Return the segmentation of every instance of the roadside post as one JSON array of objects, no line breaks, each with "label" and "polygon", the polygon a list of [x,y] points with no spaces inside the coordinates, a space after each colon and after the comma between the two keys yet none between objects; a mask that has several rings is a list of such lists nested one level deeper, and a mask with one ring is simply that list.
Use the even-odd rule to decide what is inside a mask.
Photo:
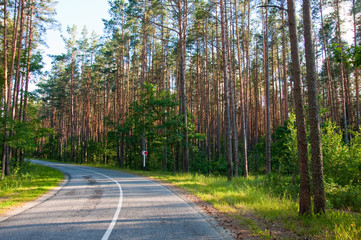
[{"label": "roadside post", "polygon": [[147,150],[143,150],[142,152],[143,160],[143,166],[142,167],[144,171],[145,169],[145,161],[146,157],[148,154]]}]

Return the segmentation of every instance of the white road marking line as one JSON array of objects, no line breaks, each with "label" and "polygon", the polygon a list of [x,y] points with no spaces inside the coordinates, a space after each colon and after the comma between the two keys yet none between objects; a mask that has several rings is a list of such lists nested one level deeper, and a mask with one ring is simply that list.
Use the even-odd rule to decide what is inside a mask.
[{"label": "white road marking line", "polygon": [[103,236],[101,240],[108,240],[113,229],[116,223],[121,210],[123,198],[123,192],[120,184],[114,179],[106,175],[90,170],[82,168],[81,169],[83,170],[95,173],[105,177],[112,180],[112,181],[116,183],[119,189],[119,200],[117,209],[109,226],[107,230]]}]

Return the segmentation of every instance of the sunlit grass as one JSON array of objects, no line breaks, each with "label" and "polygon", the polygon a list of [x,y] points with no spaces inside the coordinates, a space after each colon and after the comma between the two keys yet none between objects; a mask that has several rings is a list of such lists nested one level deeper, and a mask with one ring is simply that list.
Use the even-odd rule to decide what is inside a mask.
[{"label": "sunlit grass", "polygon": [[57,186],[59,182],[63,179],[63,174],[59,171],[49,167],[26,163],[22,171],[15,174],[4,179],[0,181],[0,214],[4,213],[15,207],[20,206],[26,202],[32,201],[34,200],[51,189]]},{"label": "sunlit grass", "polygon": [[159,172],[154,172],[132,171],[127,170],[128,172],[149,177],[170,183],[178,187],[180,187],[197,196],[201,199],[210,203],[221,212],[224,212],[238,219],[249,227],[252,233],[264,239],[270,239],[271,236],[267,230],[261,230],[255,221],[246,217],[241,217],[243,212],[251,213],[261,219],[278,224],[281,223],[285,228],[294,232],[301,237],[308,237],[314,239],[361,239],[361,219],[360,214],[330,210],[324,215],[318,216],[298,216],[298,202],[286,195],[280,196],[272,192],[272,188],[266,184],[266,176],[261,176],[257,178],[252,176],[247,179],[241,177],[233,179],[230,183],[225,177],[215,176],[206,176],[198,174],[167,174]]},{"label": "sunlit grass", "polygon": [[[266,176],[261,176],[257,177],[251,176],[247,179],[241,177],[235,178],[229,182],[226,177],[218,176],[206,176],[199,174],[175,174],[152,171],[137,171],[126,169],[122,169],[121,171],[144,176],[163,181],[184,189],[197,196],[202,200],[210,203],[220,211],[225,213],[239,220],[242,224],[246,224],[253,234],[265,239],[273,239],[269,231],[260,227],[256,221],[243,215],[243,213],[250,213],[260,219],[277,224],[281,224],[287,229],[296,233],[300,238],[323,239],[361,239],[361,215],[358,213],[353,213],[345,211],[340,211],[328,210],[326,214],[319,216],[298,216],[298,200],[290,196],[286,191],[282,194],[278,194],[273,191],[274,186],[270,183]],[[91,164],[90,166],[118,170],[118,167],[109,165],[105,167],[99,164]]]}]

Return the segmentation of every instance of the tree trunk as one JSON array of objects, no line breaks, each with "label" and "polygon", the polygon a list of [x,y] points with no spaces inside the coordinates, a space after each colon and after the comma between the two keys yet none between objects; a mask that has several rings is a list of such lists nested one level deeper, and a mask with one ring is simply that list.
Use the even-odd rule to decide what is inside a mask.
[{"label": "tree trunk", "polygon": [[[7,109],[7,105],[9,104],[8,99],[8,91],[7,62],[7,0],[4,0],[4,21],[3,32],[4,30],[3,46],[4,72],[4,87],[3,91],[4,97],[4,109]],[[5,119],[3,147],[2,158],[1,157],[2,163],[2,168],[1,179],[4,179],[5,175],[6,160],[7,154],[7,150],[6,152],[7,146],[6,140],[7,134],[7,129],[6,131],[7,125],[7,121],[6,120],[8,111],[5,111],[4,117]]]},{"label": "tree trunk", "polygon": [[[210,166],[210,147],[211,143],[210,128],[211,123],[210,122],[210,96],[209,98],[210,92],[209,72],[208,66],[209,68],[208,57],[208,31],[207,33],[208,25],[208,19],[206,19],[205,28],[205,56],[206,60],[205,65],[206,71],[205,78],[205,89],[206,87],[205,99],[206,111],[205,115],[206,135],[206,157],[207,155],[208,166]],[[209,173],[209,168],[208,171]]]},{"label": "tree trunk", "polygon": [[71,164],[74,160],[74,153],[75,149],[74,144],[74,129],[75,131],[74,122],[74,79],[75,57],[73,52],[72,51],[71,62],[71,74],[70,79],[71,77],[71,81],[70,92],[71,90],[70,96],[71,100],[70,101],[70,124],[71,122],[70,131],[71,150],[70,159]]},{"label": "tree trunk", "polygon": [[[238,143],[238,139],[237,124],[236,117],[235,96],[233,76],[232,77],[233,72],[232,55],[231,49],[232,48],[228,47],[228,55],[229,65],[228,63],[229,69],[229,85],[230,113],[231,117],[232,141],[232,149],[234,168],[234,176],[237,177],[238,175],[239,162]],[[225,7],[224,15],[226,20],[225,24],[227,29],[229,28],[228,26],[227,7]],[[226,36],[227,44],[230,44],[231,40],[228,36],[228,31],[226,31]],[[229,14],[232,15],[232,12]],[[225,6],[227,5],[225,2]],[[231,6],[231,1],[230,4]]]},{"label": "tree trunk", "polygon": [[[358,132],[360,130],[359,125],[360,127],[360,112],[359,93],[359,83],[358,76],[359,78],[358,72],[359,68],[355,66],[355,82],[356,100],[356,128]],[[357,27],[356,19],[356,15],[355,10],[356,12],[355,5],[355,0],[352,0],[353,12],[352,10],[354,29],[354,46],[356,49],[357,45],[357,34],[356,25]]]},{"label": "tree trunk", "polygon": [[217,138],[216,136],[217,147],[217,151],[218,155],[217,159],[220,160],[222,155],[221,140],[221,119],[220,114],[221,110],[220,101],[220,74],[221,70],[220,65],[220,49],[218,35],[219,24],[218,15],[218,11],[216,11],[216,52],[217,58],[216,56],[217,62],[216,74],[215,81],[215,91],[216,111],[216,130]]},{"label": "tree trunk", "polygon": [[322,5],[323,7],[322,0],[320,2],[320,12],[321,28],[322,40],[323,48],[326,60],[327,74],[327,84],[328,100],[328,104],[330,108],[331,112],[331,116],[333,121],[336,121],[336,110],[334,104],[333,96],[334,96],[333,92],[332,83],[332,76],[330,62],[329,54],[325,36],[324,32],[323,15]]},{"label": "tree trunk", "polygon": [[15,22],[13,31],[12,46],[12,54],[10,68],[10,75],[8,79],[8,83],[7,88],[8,89],[6,99],[7,97],[7,100],[5,104],[5,110],[6,108],[5,115],[4,133],[3,144],[3,157],[2,155],[3,163],[3,171],[5,171],[4,175],[8,176],[9,174],[10,176],[10,168],[11,150],[7,143],[7,137],[8,139],[10,133],[7,129],[7,125],[8,117],[12,117],[12,115],[7,115],[11,113],[11,96],[13,95],[12,91],[12,87],[14,68],[15,59],[18,39],[18,29],[20,18],[20,4],[17,6],[15,1],[14,12],[14,22]]},{"label": "tree trunk", "polygon": [[182,0],[177,0],[178,16],[178,25],[179,31],[178,29],[179,41],[180,52],[179,69],[179,80],[180,91],[181,109],[181,113],[183,116],[184,127],[183,130],[184,139],[182,151],[183,153],[183,172],[189,172],[189,158],[188,135],[188,125],[187,106],[186,83],[185,62],[186,32],[186,28],[187,23],[184,19],[184,14],[182,9],[187,7],[187,1],[185,1],[183,6]]},{"label": "tree trunk", "polygon": [[[142,50],[141,64],[140,83],[140,88],[142,88],[146,81],[146,76],[147,58],[146,53],[147,48],[146,43],[147,45],[147,35],[148,37],[147,30],[147,8],[148,3],[146,0],[144,3],[144,13],[142,26],[143,30],[142,29],[143,33],[142,39],[143,37]],[[141,151],[145,151],[146,149],[145,129],[143,129],[143,131],[141,135]]]},{"label": "tree trunk", "polygon": [[16,116],[18,105],[18,104],[20,81],[21,78],[20,73],[20,68],[22,49],[22,44],[24,28],[24,24],[25,20],[24,11],[25,6],[24,0],[21,0],[19,4],[20,14],[20,22],[19,37],[19,41],[17,49],[17,53],[18,59],[17,57],[16,71],[14,88],[13,93],[13,100],[12,115],[12,119],[16,120]]},{"label": "tree trunk", "polygon": [[314,195],[314,211],[316,214],[325,212],[326,207],[324,186],[323,167],[323,162],[319,115],[319,108],[317,94],[317,83],[316,72],[315,57],[312,38],[312,30],[311,7],[309,0],[303,0],[303,14],[304,34],[306,65],[307,75],[308,97],[309,114],[310,132],[311,145],[312,165],[312,171]]},{"label": "tree trunk", "polygon": [[[255,139],[253,143],[252,141],[253,147],[259,136],[259,93],[259,92],[258,65],[258,45],[256,45],[255,55],[255,64],[256,68],[255,81],[254,91],[255,105],[255,113],[254,126],[255,131],[254,136]],[[256,151],[255,162],[255,169],[257,173],[258,171],[258,158],[257,153]]]},{"label": "tree trunk", "polygon": [[[270,93],[269,72],[269,63],[268,42],[268,8],[266,8],[265,18],[264,35],[264,61],[265,73],[266,95],[266,150],[265,148],[266,153],[265,168],[266,173],[271,173],[271,130],[270,109]],[[265,6],[266,5],[268,5],[268,0],[266,0]]]},{"label": "tree trunk", "polygon": [[336,0],[337,30],[337,37],[340,50],[341,58],[341,60],[339,66],[340,73],[341,89],[341,98],[342,104],[343,118],[344,138],[345,143],[348,144],[348,135],[347,110],[347,104],[346,87],[346,83],[344,73],[344,68],[342,55],[343,55],[343,48],[341,36],[341,29],[340,31],[341,26],[339,8],[339,2],[340,1]]},{"label": "tree trunk", "polygon": [[[287,66],[286,51],[286,46],[285,27],[283,27],[282,30],[282,54],[283,62],[282,60],[283,66],[283,90],[284,112],[284,117],[283,121],[288,120],[288,95],[287,72]],[[284,11],[282,11],[282,26],[285,26],[284,15]],[[283,1],[282,3],[282,8],[283,6]]]},{"label": "tree trunk", "polygon": [[34,1],[32,1],[31,4],[30,16],[29,35],[28,51],[27,62],[27,69],[26,76],[25,91],[24,98],[23,117],[23,121],[26,121],[27,108],[28,98],[28,90],[30,78],[30,68],[32,48],[33,32],[33,13],[34,5],[33,7]]},{"label": "tree trunk", "polygon": [[298,44],[297,23],[295,13],[295,4],[294,0],[287,0],[288,10],[289,27],[290,37],[291,50],[292,66],[292,76],[294,84],[293,92],[294,92],[295,109],[297,130],[297,138],[298,154],[300,170],[300,197],[299,204],[300,206],[299,211],[300,215],[307,214],[311,214],[311,202],[310,179],[308,161],[308,157],[307,142],[305,120],[303,94],[302,96],[301,75],[299,49]]},{"label": "tree trunk", "polygon": [[244,88],[245,85],[242,79],[241,53],[239,32],[238,21],[237,9],[238,11],[237,4],[237,0],[234,0],[235,17],[236,31],[237,52],[239,68],[239,75],[241,102],[242,111],[241,116],[242,114],[241,124],[243,143],[243,155],[244,153],[243,162],[243,176],[247,178],[248,176],[248,170],[247,141],[247,137],[246,116],[245,105],[246,98]]},{"label": "tree trunk", "polygon": [[227,55],[228,51],[228,47],[226,37],[226,25],[225,27],[226,18],[224,13],[224,9],[226,5],[222,0],[220,0],[221,27],[222,43],[222,53],[223,67],[224,89],[225,111],[225,117],[226,147],[227,169],[227,177],[229,181],[232,180],[233,176],[232,152],[232,131],[231,127],[230,106],[230,102],[229,98],[230,94],[229,90],[228,67],[228,59]]}]

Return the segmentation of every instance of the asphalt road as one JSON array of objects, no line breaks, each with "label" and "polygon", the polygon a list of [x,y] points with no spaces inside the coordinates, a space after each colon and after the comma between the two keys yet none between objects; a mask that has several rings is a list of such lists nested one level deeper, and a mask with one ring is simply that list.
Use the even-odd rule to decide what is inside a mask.
[{"label": "asphalt road", "polygon": [[111,239],[183,239],[232,239],[230,235],[218,226],[214,220],[207,216],[198,208],[173,191],[157,183],[141,177],[115,171],[86,167],[61,164],[33,160],[37,164],[48,165],[62,171],[68,176],[68,180],[57,191],[18,213],[0,222],[0,239],[8,240],[23,239],[45,240],[52,239],[73,240],[86,239],[100,239],[104,240]]}]

